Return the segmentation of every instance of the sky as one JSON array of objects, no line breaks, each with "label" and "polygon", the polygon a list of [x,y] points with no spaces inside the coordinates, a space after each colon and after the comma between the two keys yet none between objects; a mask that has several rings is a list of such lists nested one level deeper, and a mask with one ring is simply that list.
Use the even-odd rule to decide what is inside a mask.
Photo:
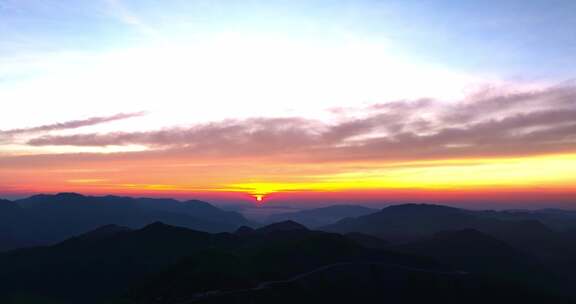
[{"label": "sky", "polygon": [[302,1],[87,0],[69,1],[41,0],[0,0],[0,197],[15,197],[39,193],[70,192],[198,198],[221,202],[253,202],[260,198],[269,204],[347,202],[425,201],[466,204],[496,202],[523,205],[536,202],[548,206],[576,204],[576,17],[576,2],[569,0],[502,0]]}]

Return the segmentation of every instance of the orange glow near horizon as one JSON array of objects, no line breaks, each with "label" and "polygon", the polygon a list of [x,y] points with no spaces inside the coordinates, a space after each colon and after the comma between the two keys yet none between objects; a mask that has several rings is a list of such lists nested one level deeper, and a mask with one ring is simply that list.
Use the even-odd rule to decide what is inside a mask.
[{"label": "orange glow near horizon", "polygon": [[273,162],[221,164],[215,160],[210,160],[214,165],[180,165],[176,162],[168,162],[164,159],[156,159],[97,162],[79,165],[74,163],[56,168],[17,168],[0,170],[0,180],[7,181],[0,187],[0,193],[78,192],[90,194],[115,194],[139,196],[143,195],[173,197],[200,197],[205,199],[254,200],[258,203],[296,198],[304,200],[308,197],[323,200],[363,197],[371,200],[386,199],[418,199],[475,200],[508,197],[512,200],[523,200],[537,197],[576,201],[576,154],[563,154],[527,157],[437,160],[404,162],[350,162],[318,164]]}]

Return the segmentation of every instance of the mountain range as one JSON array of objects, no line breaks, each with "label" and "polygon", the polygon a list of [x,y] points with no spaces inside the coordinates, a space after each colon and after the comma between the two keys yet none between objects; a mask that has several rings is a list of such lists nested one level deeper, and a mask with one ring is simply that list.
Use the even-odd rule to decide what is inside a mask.
[{"label": "mountain range", "polygon": [[[495,271],[501,264],[509,264],[521,268],[532,261],[501,242],[475,232],[467,231],[438,236],[441,240],[418,244],[404,250],[367,247],[344,235],[312,230],[294,222],[282,222],[256,229],[243,228],[234,233],[207,233],[157,222],[135,230],[119,226],[105,226],[51,246],[16,250],[0,254],[0,302],[13,304],[28,303],[192,303],[315,303],[322,300],[337,303],[348,303],[353,300],[368,303],[387,301],[407,303],[418,303],[432,296],[443,303],[461,303],[462,297],[471,297],[469,303],[484,303],[496,296],[503,299],[514,299],[527,303],[572,303],[570,299],[557,291],[557,296],[545,284],[537,285],[549,279],[544,270],[530,264],[530,275],[534,284],[524,278],[501,276],[515,267]],[[461,256],[457,266],[468,267],[485,252],[498,257],[483,262],[490,271],[476,272],[477,267],[460,268],[439,259],[453,244],[462,245],[462,241],[476,244],[474,256]]]},{"label": "mountain range", "polygon": [[[412,204],[394,205],[378,210],[353,206],[336,206],[278,215],[279,221],[261,226],[247,220],[239,213],[224,211],[205,202],[110,196],[95,197],[71,193],[62,193],[55,195],[39,195],[16,201],[0,200],[0,275],[0,303],[19,304],[52,303],[59,304],[84,303],[104,304],[257,303],[348,303],[356,301],[366,303],[419,303],[431,300],[442,303],[482,303],[490,302],[537,303],[575,303],[576,297],[573,287],[576,283],[576,217],[574,212],[554,209],[538,210],[476,211],[432,204]],[[330,219],[336,222],[315,228],[303,225],[298,219],[318,225]]]},{"label": "mountain range", "polygon": [[274,214],[268,217],[267,222],[271,223],[289,220],[295,221],[311,228],[315,228],[331,224],[341,219],[348,217],[356,217],[377,212],[379,210],[375,209],[356,205],[335,205],[321,208],[306,209],[299,211]]},{"label": "mountain range", "polygon": [[12,202],[5,200],[0,201],[0,250],[12,249],[26,246],[52,244],[101,226],[111,224],[133,228],[138,228],[157,221],[161,221],[165,223],[210,232],[232,231],[243,225],[253,225],[238,212],[224,211],[203,201],[193,200],[183,202],[171,199],[136,198],[115,196],[86,196],[74,193],[60,193],[55,195],[37,195]]}]

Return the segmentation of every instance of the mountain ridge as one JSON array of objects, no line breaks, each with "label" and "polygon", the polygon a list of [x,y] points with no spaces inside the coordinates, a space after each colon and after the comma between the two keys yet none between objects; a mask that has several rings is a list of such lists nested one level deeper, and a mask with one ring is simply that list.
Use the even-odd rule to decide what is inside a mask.
[{"label": "mountain ridge", "polygon": [[[113,224],[135,229],[157,221],[165,222],[173,225],[214,232],[233,231],[243,225],[255,225],[238,212],[225,211],[206,202],[195,200],[179,201],[172,199],[144,198],[136,198],[121,196],[91,196],[68,192],[63,192],[56,194],[39,194],[26,198],[13,201],[3,200],[0,204],[0,220],[5,228],[0,227],[0,236],[8,233],[3,231],[11,231],[10,238],[28,242],[32,244],[53,244],[63,240],[97,228],[106,225]],[[0,247],[5,250],[21,247],[13,242],[2,241],[0,237]],[[32,221],[35,225],[28,225]]]},{"label": "mountain ridge", "polygon": [[360,216],[379,211],[377,209],[369,208],[364,206],[354,205],[347,204],[349,205],[333,205],[325,207],[301,210],[297,211],[281,213],[270,215],[267,220],[267,222],[277,222],[287,220],[294,220],[308,227],[315,228],[334,223],[343,218]]}]

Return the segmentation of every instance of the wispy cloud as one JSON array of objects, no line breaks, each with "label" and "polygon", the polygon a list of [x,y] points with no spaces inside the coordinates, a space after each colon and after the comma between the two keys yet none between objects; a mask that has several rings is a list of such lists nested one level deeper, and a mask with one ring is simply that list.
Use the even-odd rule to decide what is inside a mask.
[{"label": "wispy cloud", "polygon": [[154,150],[193,155],[246,156],[261,155],[291,157],[306,161],[351,160],[445,159],[455,157],[489,157],[527,155],[573,151],[576,143],[576,87],[557,87],[535,92],[504,94],[492,94],[472,98],[456,104],[448,104],[432,100],[402,101],[370,106],[364,116],[344,119],[336,123],[330,123],[300,118],[264,118],[240,120],[230,120],[213,123],[143,132],[117,132],[101,134],[84,134],[60,136],[43,136],[30,140],[27,144],[36,146],[59,145],[82,146],[145,145]]},{"label": "wispy cloud", "polygon": [[124,4],[122,0],[104,0],[111,14],[119,19],[121,22],[133,27],[145,34],[152,35],[158,34],[157,30],[145,22],[136,14],[132,11]]},{"label": "wispy cloud", "polygon": [[32,127],[26,128],[15,129],[0,131],[0,136],[11,137],[21,135],[54,131],[62,130],[73,129],[90,126],[121,120],[137,117],[145,115],[145,112],[136,112],[134,113],[122,113],[110,116],[98,117],[93,117],[85,119],[79,120],[75,120],[58,123],[51,124]]}]

